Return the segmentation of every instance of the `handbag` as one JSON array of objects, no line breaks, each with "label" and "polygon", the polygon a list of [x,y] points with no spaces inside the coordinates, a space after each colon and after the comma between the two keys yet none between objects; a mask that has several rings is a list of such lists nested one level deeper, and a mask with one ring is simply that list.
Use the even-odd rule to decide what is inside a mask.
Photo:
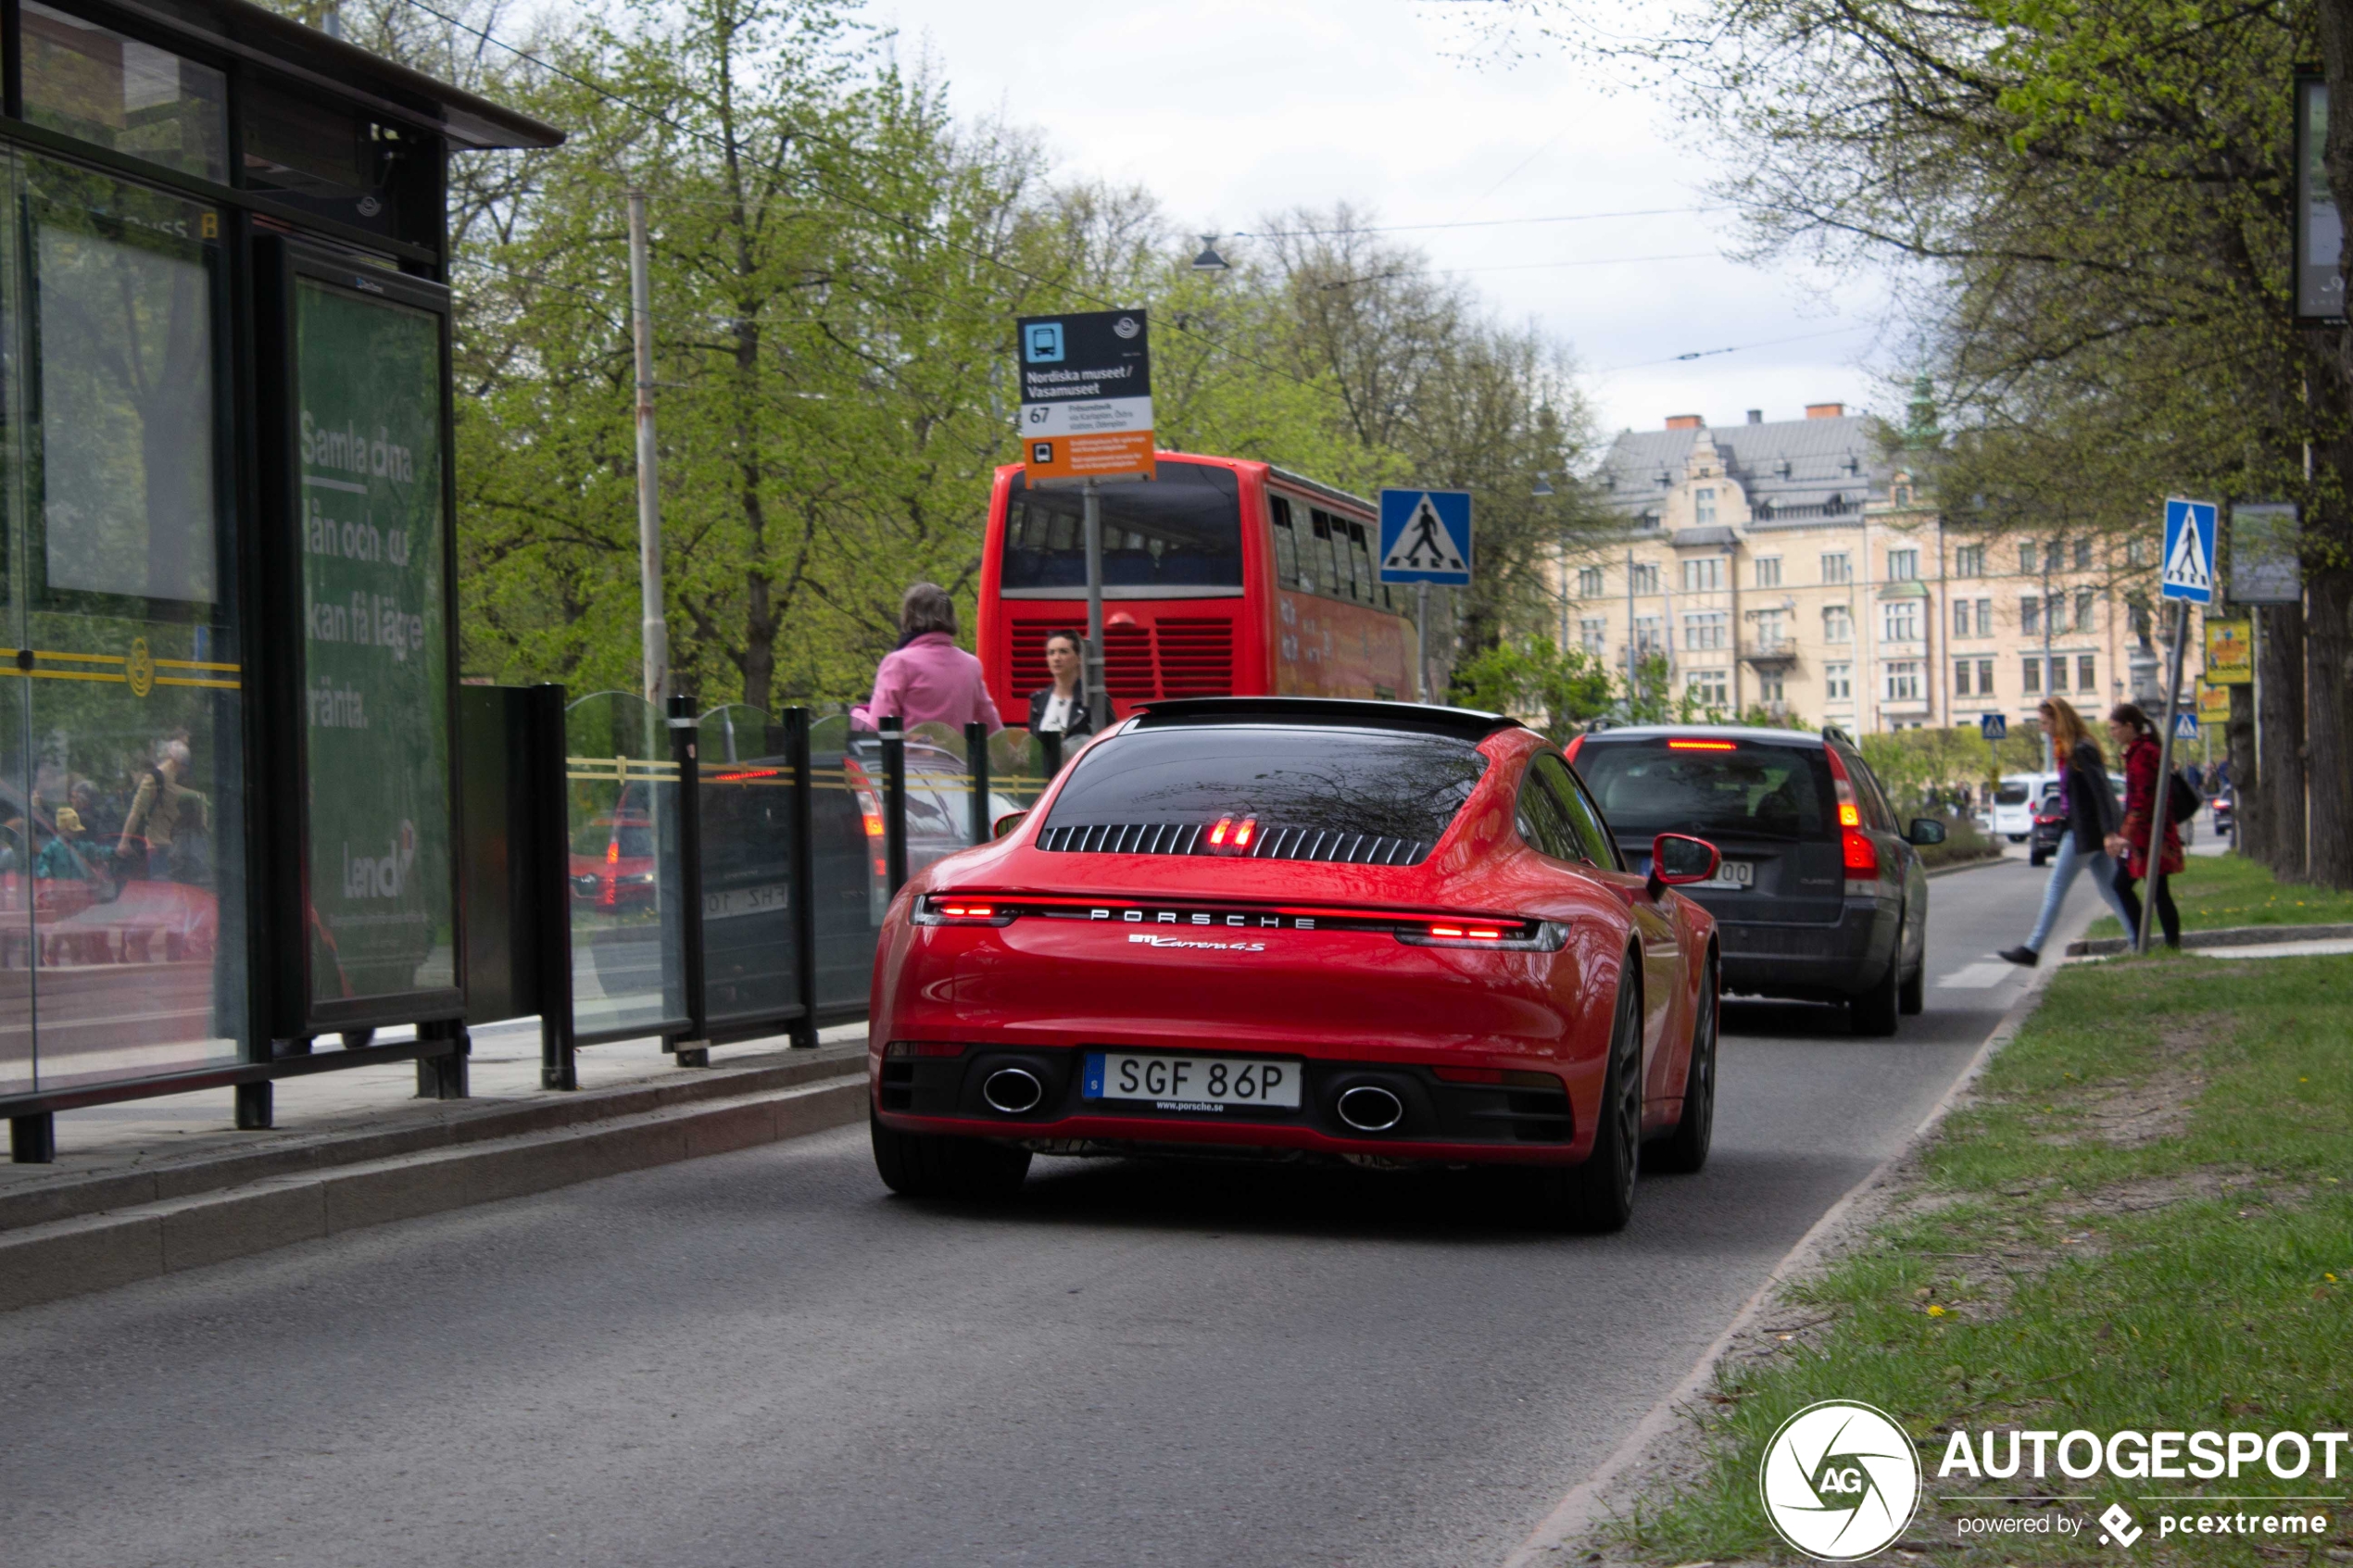
[{"label": "handbag", "polygon": [[2197,792],[2186,780],[2181,771],[2176,771],[2170,775],[2167,801],[2167,819],[2170,823],[2178,824],[2191,821],[2199,808],[2200,798]]}]

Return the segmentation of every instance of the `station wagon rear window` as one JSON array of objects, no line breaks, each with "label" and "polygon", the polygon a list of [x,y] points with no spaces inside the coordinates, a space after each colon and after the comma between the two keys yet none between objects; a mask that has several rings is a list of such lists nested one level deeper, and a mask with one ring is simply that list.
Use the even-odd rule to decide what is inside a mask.
[{"label": "station wagon rear window", "polygon": [[[1088,750],[1052,807],[1038,841],[1045,848],[1124,847],[1139,841],[1071,832],[1076,829],[1214,829],[1218,822],[1252,823],[1250,848],[1271,858],[1410,864],[1427,857],[1463,807],[1487,767],[1488,759],[1467,741],[1447,736],[1318,726],[1224,724],[1136,731]],[[1189,833],[1181,840],[1163,833],[1142,840],[1163,853],[1207,853],[1200,837]]]},{"label": "station wagon rear window", "polygon": [[1680,749],[1667,737],[1610,741],[1595,736],[1580,748],[1575,765],[1616,834],[1625,838],[1667,833],[1794,841],[1835,835],[1834,789],[1821,747],[1739,741],[1727,749]]}]

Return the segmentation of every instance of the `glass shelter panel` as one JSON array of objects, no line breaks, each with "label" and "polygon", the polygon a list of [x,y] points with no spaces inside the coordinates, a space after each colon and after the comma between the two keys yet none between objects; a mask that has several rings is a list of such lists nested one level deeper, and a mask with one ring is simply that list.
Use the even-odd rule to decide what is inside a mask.
[{"label": "glass shelter panel", "polygon": [[817,957],[817,1005],[827,1010],[863,1004],[869,996],[877,937],[888,903],[880,743],[870,731],[852,736],[847,716],[820,719],[812,727],[814,895],[812,914]]},{"label": "glass shelter panel", "polygon": [[184,1071],[233,1060],[245,1032],[241,625],[231,590],[235,533],[221,401],[223,271],[211,209],[30,154],[10,159],[3,312],[6,325],[6,639],[14,643],[0,708],[0,1089],[43,1088]]},{"label": "glass shelter panel", "polygon": [[632,694],[608,691],[585,696],[569,706],[566,718],[568,876],[575,1027],[582,1036],[657,1031],[664,1024],[685,1021],[684,950],[679,912],[684,880],[677,829],[677,768],[670,758],[665,720],[652,706]]},{"label": "glass shelter panel", "polygon": [[[221,183],[228,182],[226,82],[224,73],[33,0],[20,0],[24,113],[30,122],[131,157]],[[200,237],[216,238],[217,230],[207,230]]]},{"label": "glass shelter panel", "polygon": [[709,711],[698,722],[698,755],[706,1018],[715,1026],[777,1016],[798,1005],[799,997],[793,941],[796,911],[792,907],[792,816],[795,784],[780,723],[761,709],[733,703]]},{"label": "glass shelter panel", "polygon": [[432,992],[455,985],[455,909],[444,574],[439,319],[430,312],[299,278],[295,295],[304,632],[304,702],[308,763],[308,830],[313,1005]]}]

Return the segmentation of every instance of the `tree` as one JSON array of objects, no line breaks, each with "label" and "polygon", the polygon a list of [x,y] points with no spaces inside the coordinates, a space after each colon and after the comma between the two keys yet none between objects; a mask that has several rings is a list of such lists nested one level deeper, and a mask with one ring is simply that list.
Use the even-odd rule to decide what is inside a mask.
[{"label": "tree", "polygon": [[1558,745],[1609,711],[1613,699],[1612,682],[1606,668],[1581,648],[1559,648],[1548,638],[1537,636],[1516,642],[1507,640],[1478,652],[1455,668],[1453,695],[1463,706],[1519,716]]}]

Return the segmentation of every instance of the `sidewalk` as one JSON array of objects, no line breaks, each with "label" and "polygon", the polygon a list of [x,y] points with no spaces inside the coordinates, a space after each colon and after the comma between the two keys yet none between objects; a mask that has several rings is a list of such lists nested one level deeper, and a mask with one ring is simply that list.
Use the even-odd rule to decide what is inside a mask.
[{"label": "sidewalk", "polygon": [[842,1125],[864,1114],[864,1023],[824,1030],[816,1051],[787,1049],[782,1037],[713,1048],[710,1068],[678,1069],[651,1038],[581,1049],[577,1092],[541,1090],[536,1021],[476,1033],[467,1100],[418,1099],[413,1063],[402,1062],[278,1081],[273,1129],[237,1131],[227,1089],[61,1112],[57,1119],[57,1160],[50,1165],[0,1165],[0,1310],[107,1286],[404,1217],[451,1209]]}]

